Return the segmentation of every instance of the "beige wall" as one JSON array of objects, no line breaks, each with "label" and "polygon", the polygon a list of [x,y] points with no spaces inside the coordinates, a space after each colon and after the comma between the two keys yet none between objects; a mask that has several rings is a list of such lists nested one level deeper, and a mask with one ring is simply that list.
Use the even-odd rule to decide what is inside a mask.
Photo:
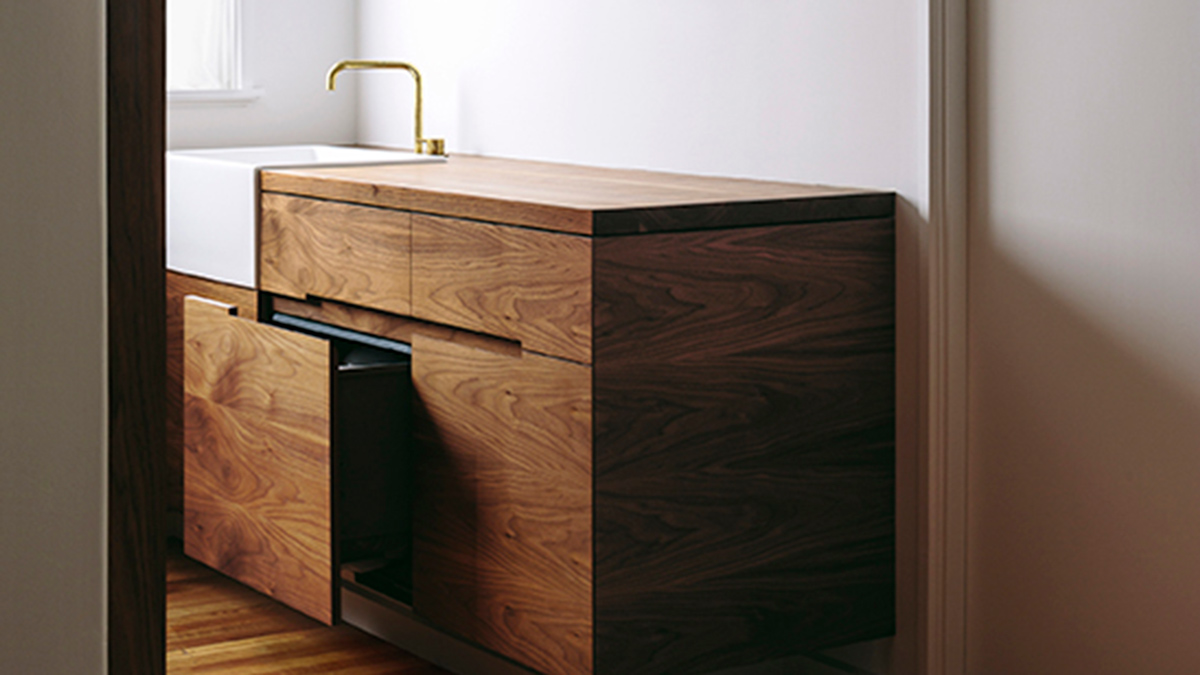
[{"label": "beige wall", "polygon": [[976,0],[971,3],[971,78],[970,370],[967,652],[969,673],[1131,674],[1200,673],[1200,389],[1200,4],[1190,0]]},{"label": "beige wall", "polygon": [[0,370],[0,673],[88,674],[104,671],[105,430],[104,267],[102,94],[103,86],[102,27],[103,3],[99,0],[13,1],[0,2],[0,170],[0,344],[4,352]]}]

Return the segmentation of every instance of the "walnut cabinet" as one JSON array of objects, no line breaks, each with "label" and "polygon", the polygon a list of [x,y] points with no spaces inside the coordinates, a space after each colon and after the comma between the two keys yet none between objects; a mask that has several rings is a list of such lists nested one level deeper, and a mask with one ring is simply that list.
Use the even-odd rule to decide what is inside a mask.
[{"label": "walnut cabinet", "polygon": [[[392,564],[387,595],[405,604],[409,620],[531,671],[557,675],[703,673],[890,634],[894,629],[894,198],[890,193],[454,157],[447,164],[265,172],[262,179],[259,287],[236,300],[188,279],[174,279],[170,305],[182,319],[182,346],[173,345],[173,377],[181,382],[184,539],[188,554],[328,624],[339,619],[338,593]],[[338,330],[411,348],[411,361],[377,368],[377,386],[350,393]],[[331,330],[303,330],[305,320]]]}]

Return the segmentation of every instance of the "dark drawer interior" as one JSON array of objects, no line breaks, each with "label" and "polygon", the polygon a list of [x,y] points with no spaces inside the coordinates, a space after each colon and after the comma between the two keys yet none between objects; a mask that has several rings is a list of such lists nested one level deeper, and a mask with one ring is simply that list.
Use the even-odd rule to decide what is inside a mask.
[{"label": "dark drawer interior", "polygon": [[332,434],[335,451],[333,480],[335,492],[334,515],[336,557],[341,579],[367,586],[406,604],[411,604],[413,462],[411,348],[407,344],[281,313],[273,313],[270,323],[329,340],[334,348],[337,362],[333,395]]}]

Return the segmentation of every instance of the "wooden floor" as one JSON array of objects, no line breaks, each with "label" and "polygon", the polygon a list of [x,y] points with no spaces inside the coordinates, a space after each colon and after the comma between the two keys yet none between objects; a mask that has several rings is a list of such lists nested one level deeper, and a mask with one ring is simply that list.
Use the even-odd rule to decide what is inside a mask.
[{"label": "wooden floor", "polygon": [[448,672],[349,626],[326,627],[188,559],[175,547],[169,552],[167,578],[167,670],[170,675],[225,673],[240,675],[280,673],[440,675]]}]

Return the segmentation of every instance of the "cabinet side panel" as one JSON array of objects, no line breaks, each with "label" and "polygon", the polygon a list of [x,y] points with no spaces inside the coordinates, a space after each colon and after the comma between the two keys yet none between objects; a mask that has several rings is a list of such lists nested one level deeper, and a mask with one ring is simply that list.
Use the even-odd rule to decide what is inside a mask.
[{"label": "cabinet side panel", "polygon": [[334,620],[330,422],[331,347],[324,341],[222,314],[222,308],[193,297],[185,298],[185,420],[184,553],[241,582],[329,625]]},{"label": "cabinet side panel", "polygon": [[541,672],[568,675],[592,672],[591,445],[591,368],[529,353],[512,355],[417,335],[413,343],[413,367],[420,422],[415,516],[414,609],[436,626],[459,634]]},{"label": "cabinet side panel", "polygon": [[183,350],[184,332],[183,299],[186,295],[198,295],[238,307],[238,316],[251,320],[256,320],[256,293],[251,290],[167,271],[166,276],[167,391],[166,397],[167,417],[166,427],[167,507],[170,512],[183,513],[183,447],[184,443],[183,412]]},{"label": "cabinet side panel", "polygon": [[702,673],[894,632],[894,226],[890,219],[598,239],[595,245],[596,672],[633,675]]}]

